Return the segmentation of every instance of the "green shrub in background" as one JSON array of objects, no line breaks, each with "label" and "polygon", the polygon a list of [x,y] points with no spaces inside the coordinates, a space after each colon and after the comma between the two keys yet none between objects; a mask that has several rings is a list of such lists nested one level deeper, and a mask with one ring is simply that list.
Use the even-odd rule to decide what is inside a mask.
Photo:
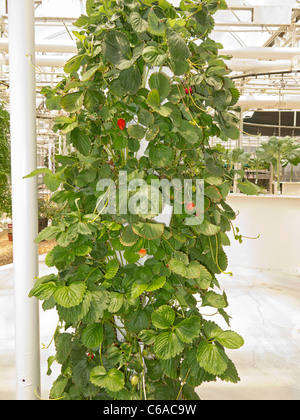
[{"label": "green shrub in background", "polygon": [[11,216],[12,209],[11,198],[11,173],[10,150],[10,116],[3,103],[0,103],[0,215],[6,212],[8,216]]}]

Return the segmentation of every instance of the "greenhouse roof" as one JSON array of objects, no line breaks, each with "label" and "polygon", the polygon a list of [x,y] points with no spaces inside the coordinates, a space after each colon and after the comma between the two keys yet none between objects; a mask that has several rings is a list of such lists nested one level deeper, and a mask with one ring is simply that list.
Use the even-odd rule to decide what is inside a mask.
[{"label": "greenhouse roof", "polygon": [[[233,72],[233,76],[238,76],[237,84],[244,95],[278,95],[281,86],[280,95],[298,94],[298,88],[297,73],[290,72],[299,70],[298,60],[300,51],[290,49],[299,47],[300,33],[300,4],[298,0],[286,0],[283,5],[282,0],[228,0],[228,10],[219,11],[215,16],[216,24],[212,34],[212,38],[223,45],[226,54],[233,55],[233,60],[229,61],[228,65]],[[37,49],[37,93],[44,85],[54,85],[60,78],[63,73],[63,65],[76,51],[76,39],[72,31],[76,29],[72,24],[81,14],[85,14],[85,0],[37,0],[35,13],[36,19],[35,26],[36,44],[43,47]],[[7,0],[0,0],[0,11],[2,30],[2,38],[0,42],[0,51],[2,47],[2,64],[0,78],[1,87],[0,94],[2,98],[8,102],[9,72],[9,62],[7,42],[8,32]],[[266,77],[274,74],[275,81],[268,81]],[[172,0],[174,4],[179,4],[181,0]],[[283,57],[283,52],[292,54]],[[268,48],[266,57],[266,51],[262,47]]]}]

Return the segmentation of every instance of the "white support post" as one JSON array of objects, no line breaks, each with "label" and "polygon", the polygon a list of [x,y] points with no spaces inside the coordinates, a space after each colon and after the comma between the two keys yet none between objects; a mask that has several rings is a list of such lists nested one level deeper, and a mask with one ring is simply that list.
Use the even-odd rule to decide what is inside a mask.
[{"label": "white support post", "polygon": [[29,400],[38,399],[36,394],[40,395],[40,357],[39,308],[38,301],[27,296],[35,281],[34,277],[38,276],[38,249],[34,241],[37,234],[38,226],[37,184],[36,178],[22,179],[37,167],[36,124],[36,108],[35,75],[34,63],[35,55],[34,0],[8,0],[9,28],[10,78],[11,149],[12,169],[13,236],[14,268],[16,344],[17,400]]}]

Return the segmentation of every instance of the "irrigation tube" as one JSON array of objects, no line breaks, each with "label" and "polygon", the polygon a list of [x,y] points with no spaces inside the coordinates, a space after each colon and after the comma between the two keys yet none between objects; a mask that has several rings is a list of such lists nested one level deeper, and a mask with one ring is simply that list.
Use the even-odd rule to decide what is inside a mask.
[{"label": "irrigation tube", "polygon": [[[60,67],[63,69],[64,66],[68,60],[73,55],[69,56],[51,55],[52,56],[46,55],[36,55],[35,62],[35,66],[38,67],[49,67],[53,68],[56,67]],[[9,55],[7,54],[4,56],[0,56],[0,65],[9,65]]]},{"label": "irrigation tube", "polygon": [[236,59],[250,59],[273,60],[292,60],[296,58],[300,55],[300,48],[296,47],[289,47],[285,48],[277,47],[237,47],[233,48],[220,50],[220,55],[231,56]]},{"label": "irrigation tube", "polygon": [[274,96],[268,95],[259,96],[241,96],[237,104],[239,106],[245,111],[252,109],[264,109],[299,110],[300,108],[300,95],[290,96],[285,96],[284,99],[279,99],[278,95]]},{"label": "irrigation tube", "polygon": [[[34,47],[34,48],[36,52],[50,53],[68,53],[72,54],[77,52],[76,42],[74,41],[57,41],[53,42],[45,41],[43,42],[37,42]],[[7,38],[3,38],[1,39],[0,40],[0,51],[8,53],[10,45],[8,40]]]},{"label": "irrigation tube", "polygon": [[[13,231],[14,273],[16,352],[16,396],[17,400],[30,400],[37,399],[36,394],[40,395],[40,366],[39,307],[37,299],[28,299],[28,294],[34,283],[34,279],[38,274],[38,250],[34,240],[37,234],[38,226],[37,183],[35,178],[25,180],[22,178],[36,168],[37,151],[36,138],[36,107],[35,74],[34,64],[35,52],[34,17],[34,2],[30,0],[8,0],[9,18],[9,48],[11,52],[10,59],[10,97],[12,176]],[[27,57],[31,57],[31,61]]]}]

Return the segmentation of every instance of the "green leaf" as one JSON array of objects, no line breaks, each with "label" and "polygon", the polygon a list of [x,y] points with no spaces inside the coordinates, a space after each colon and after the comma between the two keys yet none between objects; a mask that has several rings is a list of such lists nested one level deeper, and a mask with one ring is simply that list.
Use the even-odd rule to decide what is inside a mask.
[{"label": "green leaf", "polygon": [[93,323],[95,324],[88,325],[84,330],[82,333],[82,342],[86,347],[90,349],[96,347],[97,347],[102,343],[103,339],[103,325],[98,323]]},{"label": "green leaf", "polygon": [[72,254],[69,249],[59,246],[55,246],[47,255],[45,261],[45,262],[48,267],[52,267],[57,265],[57,263],[66,262],[72,261],[74,258]]},{"label": "green leaf", "polygon": [[46,300],[50,298],[53,294],[57,286],[56,283],[52,282],[45,282],[47,283],[38,284],[30,291],[29,296],[29,297],[33,297],[33,296],[40,300]]},{"label": "green leaf", "polygon": [[147,309],[143,308],[139,308],[135,310],[134,309],[130,311],[127,315],[125,319],[125,326],[127,330],[131,332],[138,333],[142,330],[148,328],[150,323],[150,319],[149,308]]},{"label": "green leaf", "polygon": [[205,187],[204,193],[206,197],[207,197],[213,201],[214,202],[220,202],[222,198],[222,195],[219,190],[216,186],[207,186],[209,187]]},{"label": "green leaf", "polygon": [[189,400],[193,401],[200,400],[200,398],[196,391],[195,393],[194,387],[188,386],[190,385],[185,384],[183,387],[182,393],[184,398],[184,400]]},{"label": "green leaf", "polygon": [[134,31],[138,33],[142,33],[146,31],[148,26],[148,23],[141,17],[139,13],[135,12],[132,12],[129,17],[128,20],[128,21],[131,25]]},{"label": "green leaf", "polygon": [[217,292],[212,291],[208,291],[203,297],[202,302],[202,306],[209,306],[214,307],[220,309],[226,308],[228,305],[228,303],[224,296],[216,293]]},{"label": "green leaf", "polygon": [[121,71],[120,74],[119,78],[121,89],[126,93],[130,95],[133,95],[137,93],[140,87],[141,83],[141,74],[137,67],[131,67]]},{"label": "green leaf", "polygon": [[74,248],[73,251],[77,256],[84,256],[90,253],[93,249],[93,245],[91,244],[81,244],[83,245],[79,245]]},{"label": "green leaf", "polygon": [[37,243],[41,242],[45,240],[52,240],[56,238],[62,231],[60,227],[56,226],[50,226],[48,227],[47,227],[40,232],[35,240],[35,243]]},{"label": "green leaf", "polygon": [[29,174],[23,177],[23,179],[28,179],[40,174],[47,174],[51,175],[53,174],[51,170],[47,168],[39,168],[33,171]]},{"label": "green leaf", "polygon": [[192,317],[186,319],[181,322],[175,327],[175,331],[179,339],[185,343],[189,343],[188,344],[192,343],[195,338],[199,337],[199,336],[201,332],[201,323],[200,318],[196,316],[192,316]]},{"label": "green leaf", "polygon": [[161,102],[166,98],[167,98],[171,91],[171,88],[169,79],[165,74],[161,73],[153,73],[150,78],[149,81],[149,85],[151,90],[157,89],[159,93],[160,98],[160,102]]},{"label": "green leaf", "polygon": [[153,325],[157,328],[162,329],[167,329],[172,326],[175,320],[175,313],[172,308],[166,305],[164,305],[154,312],[152,313],[151,317]]},{"label": "green leaf", "polygon": [[164,50],[163,50],[158,47],[152,46],[148,46],[144,48],[143,53],[142,55],[145,62],[152,66],[156,66],[158,67],[162,66],[165,62],[167,58],[167,55]]},{"label": "green leaf", "polygon": [[116,150],[121,150],[127,147],[128,145],[128,140],[125,136],[121,135],[118,135],[113,138],[113,145]]},{"label": "green leaf", "polygon": [[79,110],[82,108],[84,97],[84,91],[79,91],[77,92],[69,93],[62,97],[60,103],[63,109],[68,112],[74,112]]},{"label": "green leaf", "polygon": [[149,240],[153,240],[159,238],[164,232],[164,226],[163,224],[151,223],[145,223],[139,222],[132,225],[132,229],[135,234],[139,236]]},{"label": "green leaf", "polygon": [[68,378],[62,375],[59,375],[59,376],[54,382],[50,391],[50,398],[52,399],[56,399],[61,398],[68,383]]},{"label": "green leaf", "polygon": [[226,371],[228,364],[229,359],[228,358],[223,350],[215,345],[205,341],[200,343],[197,350],[197,360],[200,366],[205,369],[209,373],[216,375],[220,375]]},{"label": "green leaf", "polygon": [[213,106],[218,109],[222,111],[227,111],[225,110],[229,107],[232,100],[232,96],[230,92],[226,90],[217,91],[219,90],[215,91],[214,91],[212,96],[213,102]]},{"label": "green leaf", "polygon": [[149,156],[152,163],[154,165],[158,167],[163,167],[170,166],[172,163],[174,159],[174,153],[173,149],[169,146],[160,143],[158,144],[150,144],[149,151]]},{"label": "green leaf", "polygon": [[134,233],[131,226],[127,226],[123,234],[121,235],[120,240],[121,244],[127,247],[131,247],[132,246],[138,241],[139,237],[136,233]]},{"label": "green leaf", "polygon": [[91,307],[89,312],[85,318],[84,319],[87,323],[91,323],[96,322],[103,317],[103,315],[106,308],[107,310],[108,304],[108,292],[101,286],[95,286],[95,290],[92,290],[91,293],[92,300],[91,301]]},{"label": "green leaf", "polygon": [[59,187],[62,181],[61,180],[58,174],[48,174],[48,173],[44,176],[43,181],[46,186],[47,186],[50,191],[55,192]]},{"label": "green leaf", "polygon": [[82,77],[82,82],[84,82],[90,80],[100,68],[101,68],[102,64],[96,64],[91,67],[86,71],[85,72]]},{"label": "green leaf", "polygon": [[122,308],[124,301],[124,295],[120,293],[116,292],[111,292],[109,295],[109,299],[108,308],[107,308],[110,313],[116,313]]},{"label": "green leaf", "polygon": [[86,284],[82,282],[75,282],[68,286],[58,286],[53,295],[53,296],[56,302],[60,305],[66,308],[70,308],[78,305],[82,302],[86,289]]},{"label": "green leaf", "polygon": [[131,57],[132,59],[130,44],[128,37],[122,32],[118,31],[110,31],[105,34],[102,46],[104,55],[106,59],[116,66],[119,70],[125,69],[131,67],[132,63]]},{"label": "green leaf", "polygon": [[110,260],[106,265],[105,270],[106,271],[105,278],[109,280],[109,279],[113,279],[116,275],[119,270],[119,264],[117,260],[113,259],[114,260]]},{"label": "green leaf", "polygon": [[149,92],[147,99],[147,103],[151,108],[162,116],[167,117],[171,114],[173,110],[169,104],[167,103],[163,105],[160,105],[161,100],[160,95],[157,89],[154,89]]},{"label": "green leaf", "polygon": [[223,330],[215,323],[211,321],[204,321],[203,326],[204,331],[205,335],[206,338],[211,341],[219,334],[223,332]]},{"label": "green leaf", "polygon": [[144,291],[149,292],[155,291],[162,288],[165,285],[166,281],[166,277],[162,276],[163,277],[159,277],[153,281],[150,282],[150,285],[149,283],[146,290]]},{"label": "green leaf", "polygon": [[240,136],[240,131],[238,127],[232,124],[226,124],[226,125],[221,127],[222,132],[229,138],[234,140],[238,140]]},{"label": "green leaf", "polygon": [[156,109],[160,106],[160,101],[161,103],[160,96],[158,89],[154,89],[150,91],[147,98],[147,102],[149,106],[155,110]]},{"label": "green leaf", "polygon": [[175,331],[170,331],[159,334],[155,340],[154,347],[154,352],[157,357],[166,360],[174,357],[181,353],[184,347],[184,343],[179,339]]},{"label": "green leaf", "polygon": [[78,322],[84,318],[87,314],[89,311],[91,307],[92,296],[90,292],[91,291],[87,291],[84,297],[82,302],[78,305],[74,307],[70,308],[65,308],[59,305],[56,305],[59,316],[62,319],[68,324],[74,324]]},{"label": "green leaf", "polygon": [[171,59],[170,64],[171,64],[171,68],[175,75],[178,76],[182,75],[189,72],[190,68],[190,65],[188,61],[186,60],[177,60]]},{"label": "green leaf", "polygon": [[146,138],[145,136],[146,141],[152,141],[156,137],[159,132],[160,129],[158,125],[154,124],[156,125],[154,125],[150,128],[146,134]]},{"label": "green leaf", "polygon": [[144,109],[141,109],[138,114],[138,119],[139,123],[147,127],[149,127],[153,125],[154,123],[154,118],[153,113],[150,112]]},{"label": "green leaf", "polygon": [[153,360],[144,358],[147,369],[147,375],[151,381],[156,381],[160,380],[163,374],[160,364],[158,360]]},{"label": "green leaf", "polygon": [[259,195],[259,194],[261,191],[261,187],[253,183],[248,180],[242,181],[238,180],[238,187],[241,193],[248,195]]},{"label": "green leaf", "polygon": [[91,146],[91,142],[87,134],[81,129],[77,127],[71,132],[70,136],[70,140],[73,145],[82,155],[87,156],[88,156]]},{"label": "green leaf", "polygon": [[79,234],[86,235],[90,235],[92,233],[91,229],[87,223],[83,222],[79,222],[78,224],[77,222],[77,229]]},{"label": "green leaf", "polygon": [[200,128],[191,124],[191,123],[185,120],[183,120],[180,125],[179,130],[180,134],[184,137],[187,142],[193,144],[197,143],[202,140],[203,136],[203,134]]},{"label": "green leaf", "polygon": [[68,60],[64,67],[64,72],[67,73],[77,72],[79,69],[81,65],[81,63],[84,57],[84,55],[77,55]]},{"label": "green leaf", "polygon": [[138,336],[141,341],[147,345],[151,345],[154,344],[155,340],[155,339],[157,336],[157,332],[153,330],[143,330],[139,332]]},{"label": "green leaf", "polygon": [[237,349],[241,348],[244,344],[244,341],[242,337],[238,334],[232,331],[224,331],[220,333],[214,338],[214,341],[218,341],[221,345],[229,349]]},{"label": "green leaf", "polygon": [[78,20],[74,22],[74,26],[78,27],[82,27],[87,26],[90,22],[90,20],[88,16],[82,15],[78,18]]},{"label": "green leaf", "polygon": [[229,359],[227,368],[225,372],[220,375],[219,376],[222,381],[230,382],[234,383],[238,383],[240,380],[238,373],[235,366],[233,362]]},{"label": "green leaf", "polygon": [[136,152],[140,150],[140,142],[137,140],[132,138],[131,137],[128,141],[129,150],[132,152]]},{"label": "green leaf", "polygon": [[97,112],[102,104],[105,102],[105,99],[102,93],[102,92],[91,89],[87,89],[86,92],[83,105],[88,111],[93,112]]},{"label": "green leaf", "polygon": [[[187,254],[183,253],[184,252],[175,251],[174,254],[174,258],[184,263],[185,266],[188,266],[189,262],[189,258]],[[175,239],[180,240],[179,238],[177,239],[175,235],[176,235],[175,231],[173,234],[175,238]]]},{"label": "green leaf", "polygon": [[165,360],[160,360],[160,364],[164,373],[169,377],[173,379],[177,379],[178,377],[178,369],[180,362],[180,357],[178,356],[174,357],[176,358],[172,358]]},{"label": "green leaf", "polygon": [[93,14],[94,10],[94,0],[87,0],[86,3],[86,11],[89,17],[90,16]]},{"label": "green leaf", "polygon": [[207,268],[202,265],[201,264],[199,268],[200,270],[200,277],[196,279],[196,281],[200,288],[204,290],[208,289],[210,286],[212,281],[212,277]]},{"label": "green leaf", "polygon": [[137,298],[137,297],[146,292],[151,292],[160,289],[165,285],[166,281],[166,277],[159,277],[150,283],[139,280],[134,283],[132,287],[132,291],[131,295],[133,299]]},{"label": "green leaf", "polygon": [[185,40],[181,37],[181,35],[171,28],[169,26],[167,29],[167,40],[170,52],[171,55],[174,60],[184,60],[190,57],[191,57],[191,53],[187,45]]},{"label": "green leaf", "polygon": [[144,138],[146,131],[146,129],[140,125],[130,125],[128,129],[128,134],[133,138],[137,140],[140,140]]},{"label": "green leaf", "polygon": [[153,35],[160,36],[164,37],[166,33],[166,27],[164,23],[165,22],[161,22],[160,18],[156,15],[154,11],[151,10],[148,16],[148,31]]},{"label": "green leaf", "polygon": [[72,346],[73,335],[68,333],[61,333],[55,340],[55,344],[57,355],[56,353],[56,358],[58,362],[58,363],[62,364],[66,361],[69,356],[71,352]]},{"label": "green leaf", "polygon": [[201,225],[195,226],[193,228],[197,233],[198,234],[202,234],[206,236],[213,236],[220,232],[221,228],[222,227],[213,224],[208,221],[209,220],[204,219]]},{"label": "green leaf", "polygon": [[90,375],[90,379],[93,384],[102,388],[106,388],[113,392],[117,392],[123,389],[125,385],[125,378],[122,372],[115,368],[112,369],[107,372],[103,366],[98,366],[93,368]]},{"label": "green leaf", "polygon": [[200,277],[200,264],[196,261],[191,261],[191,263],[187,266],[181,261],[174,258],[169,262],[169,267],[172,272],[186,278],[193,279]]}]

